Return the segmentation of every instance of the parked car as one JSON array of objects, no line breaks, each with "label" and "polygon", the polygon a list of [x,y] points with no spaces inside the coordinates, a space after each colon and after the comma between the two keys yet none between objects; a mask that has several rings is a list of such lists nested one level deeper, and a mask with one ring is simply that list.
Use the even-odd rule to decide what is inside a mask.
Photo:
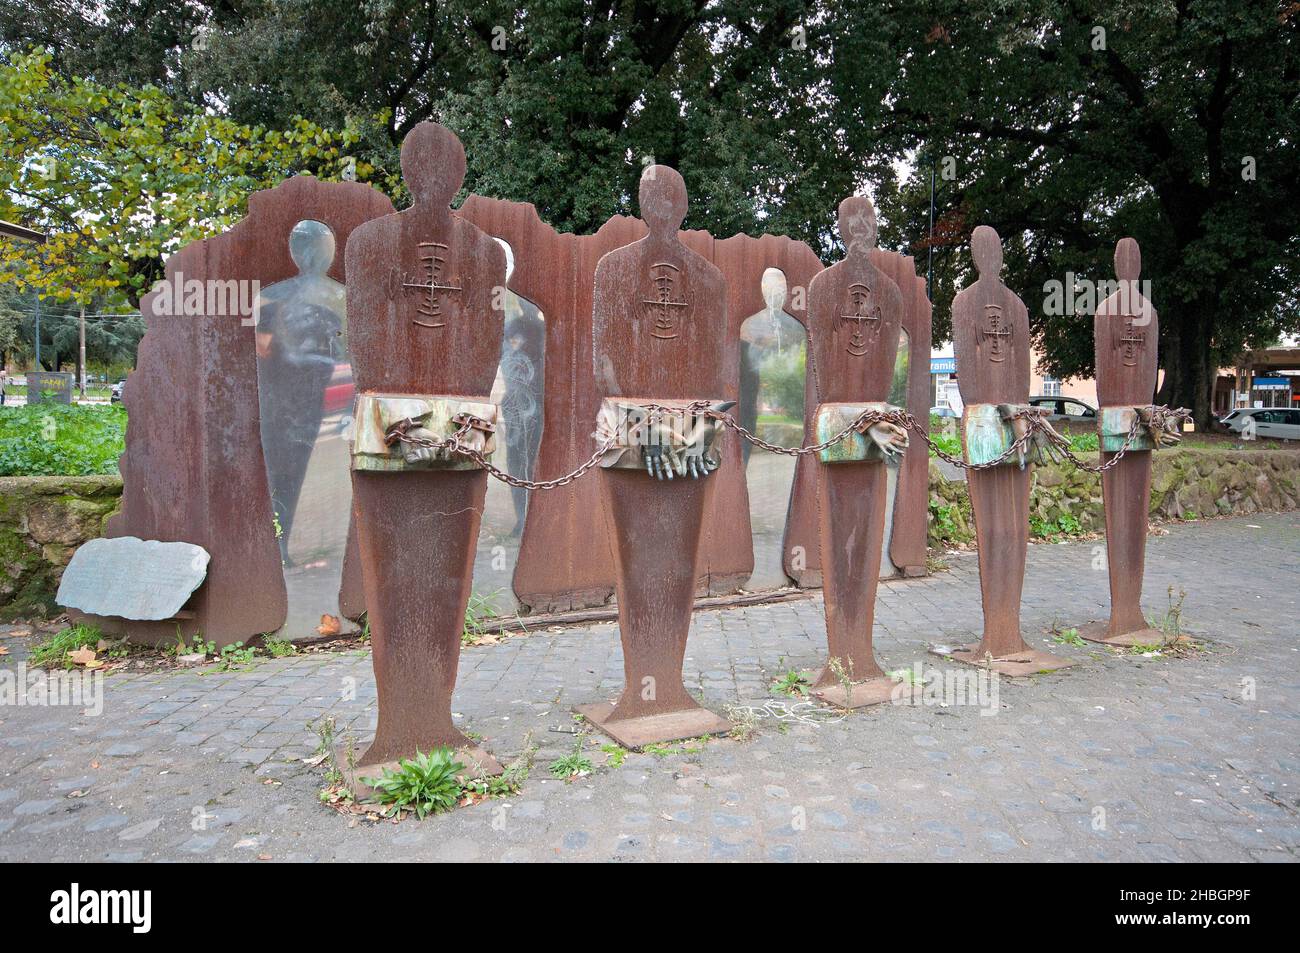
[{"label": "parked car", "polygon": [[935,406],[930,409],[931,416],[935,416],[943,418],[955,418],[960,416],[957,412],[952,409],[948,404]]},{"label": "parked car", "polygon": [[1278,408],[1240,408],[1229,413],[1219,421],[1232,432],[1240,434],[1249,426],[1248,421],[1253,421],[1254,437],[1269,437],[1284,439],[1300,440],[1300,409]]},{"label": "parked car", "polygon": [[1047,419],[1052,422],[1076,422],[1095,419],[1097,415],[1096,409],[1089,405],[1074,398],[1044,395],[1031,397],[1028,402],[1031,406],[1048,408],[1050,412]]}]

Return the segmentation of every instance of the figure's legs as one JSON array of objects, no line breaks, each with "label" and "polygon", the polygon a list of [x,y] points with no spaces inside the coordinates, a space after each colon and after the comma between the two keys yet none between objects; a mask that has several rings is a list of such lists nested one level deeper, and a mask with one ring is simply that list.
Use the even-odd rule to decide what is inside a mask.
[{"label": "figure's legs", "polygon": [[456,679],[464,616],[471,590],[473,561],[486,490],[487,473],[479,470],[452,470],[431,472],[353,473],[354,505],[379,704],[376,738],[359,763],[367,765],[389,761],[440,746],[467,748],[471,743],[452,724],[451,699]]},{"label": "figure's legs", "polygon": [[1074,662],[1028,646],[1021,635],[1019,614],[1028,545],[1028,524],[1030,472],[1011,465],[1000,465],[988,469],[968,472],[968,486],[976,527],[984,629],[982,640],[978,646],[935,652],[963,662],[988,667],[995,673],[1013,676],[1027,676],[1068,666]]},{"label": "figure's legs", "polygon": [[981,657],[987,654],[997,658],[1028,650],[1020,631],[1020,606],[1027,555],[1030,471],[1013,465],[1002,465],[983,470],[968,471],[968,486],[976,528],[984,628],[977,654]]},{"label": "figure's legs", "polygon": [[611,716],[612,720],[698,706],[683,686],[681,672],[689,630],[696,584],[696,567],[704,513],[714,478],[660,481],[639,470],[601,469],[602,494],[613,535],[619,618],[625,668],[625,688]]},{"label": "figure's legs", "polygon": [[[884,675],[875,660],[872,647],[872,631],[881,560],[888,474],[884,463],[875,462],[831,464],[820,468],[819,494],[822,575],[829,658],[837,660],[854,683]],[[838,678],[828,665],[817,682],[819,687],[837,684]]]},{"label": "figure's legs", "polygon": [[[1105,627],[1089,626],[1082,631],[1086,638],[1101,640],[1120,639],[1130,643],[1162,641],[1163,634],[1151,628],[1142,611],[1140,603],[1142,592],[1152,466],[1152,451],[1130,451],[1115,466],[1102,474],[1102,483],[1107,541],[1107,557],[1111,604],[1110,618]],[[1103,454],[1103,460],[1110,459],[1114,454]]]},{"label": "figure's legs", "polygon": [[625,677],[624,689],[616,702],[579,706],[579,712],[625,747],[631,748],[730,730],[730,723],[700,706],[683,687],[682,670],[695,593],[702,524],[717,477],[658,481],[638,470],[606,469],[600,470],[601,496],[612,538]]}]

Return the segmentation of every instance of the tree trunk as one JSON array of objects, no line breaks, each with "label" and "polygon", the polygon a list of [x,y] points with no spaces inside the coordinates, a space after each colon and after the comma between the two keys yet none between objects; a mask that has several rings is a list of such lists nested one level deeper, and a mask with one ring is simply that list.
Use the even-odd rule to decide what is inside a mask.
[{"label": "tree trunk", "polygon": [[1211,422],[1212,390],[1217,373],[1211,353],[1212,302],[1197,301],[1193,302],[1175,302],[1175,312],[1182,318],[1177,329],[1169,335],[1166,365],[1166,379],[1158,395],[1158,402],[1173,407],[1184,407],[1191,410],[1198,431],[1208,430]]}]

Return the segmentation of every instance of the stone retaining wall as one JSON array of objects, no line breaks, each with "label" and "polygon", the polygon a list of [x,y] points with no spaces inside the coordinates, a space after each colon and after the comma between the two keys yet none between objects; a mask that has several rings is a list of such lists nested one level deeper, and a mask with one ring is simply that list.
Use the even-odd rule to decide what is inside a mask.
[{"label": "stone retaining wall", "polygon": [[[1154,521],[1285,510],[1300,507],[1300,453],[1279,450],[1181,449],[1155,452],[1149,517]],[[1079,533],[1105,533],[1100,476],[1066,465],[1035,467],[1032,485],[1030,514],[1031,534],[1041,538]],[[975,539],[965,480],[946,480],[932,461],[930,475],[929,545],[936,547],[969,544]],[[1095,465],[1097,454],[1085,454],[1080,457]]]},{"label": "stone retaining wall", "polygon": [[58,612],[53,601],[62,572],[78,545],[102,534],[106,520],[118,507],[123,486],[120,476],[87,476],[83,477],[0,477],[0,620],[19,618],[42,618]]}]

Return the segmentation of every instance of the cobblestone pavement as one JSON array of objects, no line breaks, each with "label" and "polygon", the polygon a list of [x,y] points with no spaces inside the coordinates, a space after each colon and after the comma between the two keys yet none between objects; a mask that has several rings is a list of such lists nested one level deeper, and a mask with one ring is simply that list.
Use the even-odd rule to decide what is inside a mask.
[{"label": "cobblestone pavement", "polygon": [[[106,680],[102,715],[70,707],[0,707],[0,860],[628,860],[1294,860],[1300,840],[1300,622],[1300,513],[1182,524],[1150,540],[1145,597],[1149,612],[1164,610],[1167,586],[1186,587],[1185,626],[1213,641],[1198,658],[1118,657],[1096,647],[1051,646],[1082,663],[1062,674],[999,684],[998,705],[883,706],[831,723],[782,723],[763,717],[753,741],[718,740],[661,754],[637,754],[571,784],[551,780],[545,766],[573,746],[571,705],[612,695],[621,683],[621,655],[614,625],[535,634],[465,651],[454,709],[498,756],[517,755],[529,733],[542,750],[521,795],[417,822],[368,824],[337,815],[319,804],[320,770],[303,764],[317,741],[305,724],[330,712],[360,740],[374,723],[374,687],[368,652],[302,656],[263,662],[242,673],[115,674]],[[697,614],[686,663],[687,681],[712,707],[770,702],[769,680],[789,666],[814,668],[825,650],[819,599]],[[926,645],[970,638],[980,620],[976,558],[949,556],[951,571],[926,579],[881,585],[876,637],[877,654],[890,670],[928,660]],[[1031,546],[1022,620],[1031,644],[1050,643],[1045,630],[1098,617],[1108,594],[1095,543]],[[29,639],[9,637],[3,666],[14,670],[27,654]]]}]

